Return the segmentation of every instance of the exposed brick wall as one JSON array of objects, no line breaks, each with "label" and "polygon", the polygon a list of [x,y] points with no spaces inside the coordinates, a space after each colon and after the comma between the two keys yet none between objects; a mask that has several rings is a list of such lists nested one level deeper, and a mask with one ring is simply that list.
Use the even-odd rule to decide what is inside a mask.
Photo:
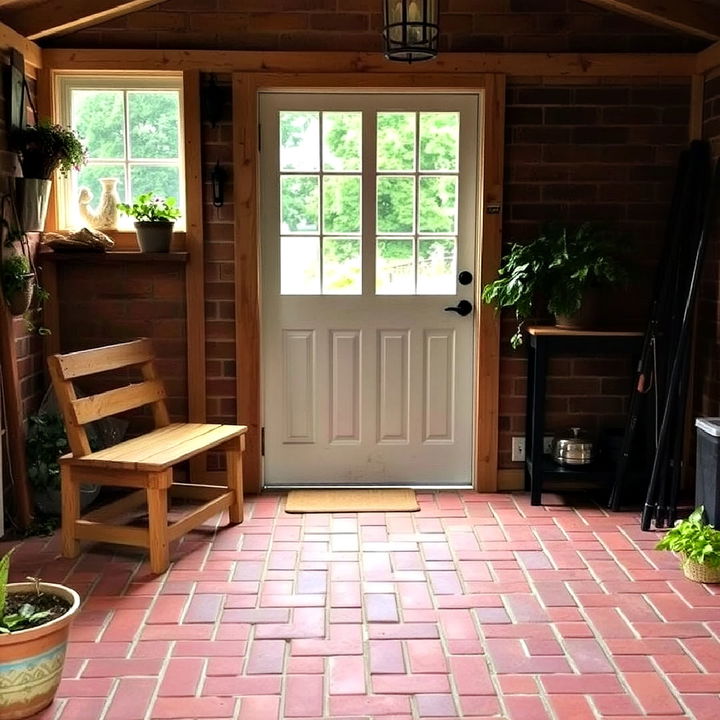
[{"label": "exposed brick wall", "polygon": [[[608,325],[631,325],[642,329],[647,314],[651,283],[670,200],[676,163],[688,136],[689,84],[685,81],[605,79],[597,84],[575,85],[549,80],[544,83],[516,81],[508,89],[505,180],[506,184],[504,237],[506,241],[528,240],[544,220],[576,221],[593,220],[609,221],[628,235],[633,251],[630,256],[639,265],[629,292],[607,292],[603,297],[603,315]],[[559,358],[550,363],[546,428],[549,434],[572,424],[595,430],[623,426],[632,370],[628,359],[614,358]],[[507,340],[513,328],[512,317],[503,320],[500,419],[500,467],[510,467],[511,437],[525,432],[525,351],[513,352]]]},{"label": "exposed brick wall", "polygon": [[[64,36],[40,40],[43,45],[64,47],[191,48],[254,50],[348,50],[380,52],[380,0],[197,0],[170,0],[151,8]],[[490,51],[675,52],[699,49],[707,45],[705,41],[657,28],[576,0],[440,0],[441,51]]]},{"label": "exposed brick wall", "polygon": [[[703,280],[700,291],[698,317],[696,381],[696,402],[697,414],[716,416],[720,415],[720,228],[718,223],[709,245],[704,268]],[[706,83],[704,99],[704,137],[711,142],[714,159],[720,158],[720,67]]]},{"label": "exposed brick wall", "polygon": [[[235,381],[234,220],[233,185],[232,110],[231,77],[227,76],[215,77],[223,102],[223,116],[214,128],[207,120],[202,124],[202,135],[204,174],[204,232],[205,256],[207,404],[206,408],[209,422],[237,423],[235,396],[236,388]],[[213,207],[210,176],[217,161],[227,174],[224,205],[220,208]]]},{"label": "exposed brick wall", "polygon": [[[168,392],[168,405],[172,419],[178,421],[187,419],[187,399],[186,322],[184,265],[176,263],[105,263],[88,254],[58,266],[61,326],[61,353],[131,340],[142,336],[151,338],[158,356],[157,365]],[[116,374],[112,377],[100,376],[83,380],[77,384],[86,394],[119,386]],[[153,424],[147,412],[141,417],[134,413],[130,433],[145,432]]]}]

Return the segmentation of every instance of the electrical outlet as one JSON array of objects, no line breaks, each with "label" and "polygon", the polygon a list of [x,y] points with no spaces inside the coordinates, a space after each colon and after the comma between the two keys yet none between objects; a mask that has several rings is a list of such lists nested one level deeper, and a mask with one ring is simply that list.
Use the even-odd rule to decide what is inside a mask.
[{"label": "electrical outlet", "polygon": [[552,454],[552,449],[554,437],[552,436],[545,436],[543,442],[543,450],[544,454]]},{"label": "electrical outlet", "polygon": [[512,437],[512,445],[511,458],[513,462],[525,462],[525,437]]}]

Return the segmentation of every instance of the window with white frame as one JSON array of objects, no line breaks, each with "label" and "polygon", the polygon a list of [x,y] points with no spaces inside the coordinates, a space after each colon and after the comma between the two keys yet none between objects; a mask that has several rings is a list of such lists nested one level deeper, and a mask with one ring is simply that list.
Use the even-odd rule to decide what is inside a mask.
[{"label": "window with white frame", "polygon": [[[149,76],[89,75],[59,75],[57,88],[61,123],[76,130],[88,149],[88,163],[60,183],[58,188],[59,226],[65,228],[76,228],[88,224],[87,218],[97,212],[103,188],[108,186],[107,179],[114,179],[120,201],[130,203],[140,195],[148,192],[165,197],[175,197],[184,216],[185,202],[182,117],[182,77],[178,75]],[[132,220],[121,215],[118,224],[119,230],[132,230]],[[184,217],[176,225],[176,229],[184,229]]]}]

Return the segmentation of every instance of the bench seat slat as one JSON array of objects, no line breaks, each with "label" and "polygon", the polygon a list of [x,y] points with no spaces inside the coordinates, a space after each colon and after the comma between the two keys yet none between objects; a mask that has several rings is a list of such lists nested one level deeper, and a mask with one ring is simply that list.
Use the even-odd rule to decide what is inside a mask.
[{"label": "bench seat slat", "polygon": [[72,464],[77,464],[89,467],[146,471],[160,471],[241,435],[247,431],[246,426],[203,424],[174,424],[157,430],[140,437],[120,443],[110,448],[75,459],[67,459]]}]

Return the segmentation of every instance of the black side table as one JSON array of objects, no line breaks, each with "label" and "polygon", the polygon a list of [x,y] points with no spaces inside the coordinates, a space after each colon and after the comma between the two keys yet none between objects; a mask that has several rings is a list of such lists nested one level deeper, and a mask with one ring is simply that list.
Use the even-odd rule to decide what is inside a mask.
[{"label": "black side table", "polygon": [[589,467],[570,467],[558,465],[543,453],[547,360],[551,355],[564,354],[587,355],[610,354],[637,354],[641,348],[643,332],[566,330],[554,327],[528,327],[528,377],[525,444],[525,475],[526,489],[530,488],[532,505],[541,505],[543,480],[548,477],[562,478],[570,480],[601,480],[614,478],[614,469],[608,461],[598,460]]}]

